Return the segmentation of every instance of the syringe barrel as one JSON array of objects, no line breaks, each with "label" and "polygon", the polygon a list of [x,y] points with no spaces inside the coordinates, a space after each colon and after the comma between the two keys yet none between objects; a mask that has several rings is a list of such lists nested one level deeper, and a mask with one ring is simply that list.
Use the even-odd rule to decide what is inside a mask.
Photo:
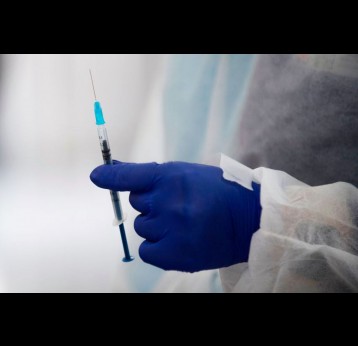
[{"label": "syringe barrel", "polygon": [[112,203],[113,208],[115,216],[115,225],[118,225],[124,222],[123,214],[120,201],[118,192],[114,191],[111,190],[110,192]]},{"label": "syringe barrel", "polygon": [[105,125],[98,125],[97,127],[98,135],[100,143],[103,159],[104,163],[107,164],[112,164],[112,160],[111,155],[109,142],[107,133]]},{"label": "syringe barrel", "polygon": [[[109,144],[107,132],[105,126],[106,125],[98,125],[97,128],[102,154],[104,164],[112,165],[113,163],[111,156],[110,146]],[[116,221],[118,221],[115,223],[119,224],[123,223],[123,214],[120,200],[119,195],[117,191],[113,191],[111,190],[110,192],[112,204]]]}]

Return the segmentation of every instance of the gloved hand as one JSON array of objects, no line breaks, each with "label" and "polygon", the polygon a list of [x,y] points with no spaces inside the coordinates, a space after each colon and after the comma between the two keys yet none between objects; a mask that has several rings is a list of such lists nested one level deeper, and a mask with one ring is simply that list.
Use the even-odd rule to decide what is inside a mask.
[{"label": "gloved hand", "polygon": [[166,270],[175,270],[189,272],[220,268],[247,261],[252,235],[259,227],[261,213],[259,185],[253,183],[254,192],[249,190],[236,183],[228,181],[223,178],[223,171],[219,168],[211,166],[181,162],[171,162],[162,164],[152,163],[139,164],[129,163],[123,163],[116,161],[114,165],[103,165],[98,167],[92,172],[90,177],[93,183],[102,188],[118,191],[131,191],[129,200],[132,206],[141,213],[135,220],[134,227],[138,235],[146,239],[139,248],[139,254],[143,261]]}]

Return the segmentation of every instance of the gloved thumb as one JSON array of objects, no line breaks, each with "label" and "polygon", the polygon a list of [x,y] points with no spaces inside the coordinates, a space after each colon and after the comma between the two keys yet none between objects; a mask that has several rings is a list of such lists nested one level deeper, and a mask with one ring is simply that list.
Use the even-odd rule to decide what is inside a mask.
[{"label": "gloved thumb", "polygon": [[125,163],[116,161],[114,165],[101,165],[93,170],[90,176],[92,182],[99,187],[116,191],[144,191],[149,189],[152,185],[155,178],[157,163]]}]

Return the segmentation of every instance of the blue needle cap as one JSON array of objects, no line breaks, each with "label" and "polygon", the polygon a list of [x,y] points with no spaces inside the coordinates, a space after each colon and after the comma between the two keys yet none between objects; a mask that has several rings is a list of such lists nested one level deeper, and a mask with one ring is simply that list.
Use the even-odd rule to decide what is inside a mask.
[{"label": "blue needle cap", "polygon": [[101,106],[99,101],[95,101],[94,104],[94,110],[96,121],[96,125],[101,125],[105,124],[105,123]]}]

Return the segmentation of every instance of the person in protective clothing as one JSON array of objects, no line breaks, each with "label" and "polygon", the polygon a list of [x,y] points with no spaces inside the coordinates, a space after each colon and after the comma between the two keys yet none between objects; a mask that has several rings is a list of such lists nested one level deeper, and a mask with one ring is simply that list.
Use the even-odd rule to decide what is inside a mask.
[{"label": "person in protective clothing", "polygon": [[193,272],[219,268],[223,287],[226,292],[358,292],[358,191],[357,187],[358,155],[358,102],[356,97],[358,90],[358,56],[344,55],[317,56],[304,54],[299,56],[283,55],[264,55],[257,60],[238,127],[228,153],[232,158],[222,155],[219,167],[185,162],[151,163],[140,164],[117,162],[112,166],[100,166],[91,173],[91,179],[98,187],[120,191],[130,191],[130,204],[141,213],[136,219],[134,226],[137,233],[145,239],[139,250],[140,257],[146,262],[166,270]]}]

